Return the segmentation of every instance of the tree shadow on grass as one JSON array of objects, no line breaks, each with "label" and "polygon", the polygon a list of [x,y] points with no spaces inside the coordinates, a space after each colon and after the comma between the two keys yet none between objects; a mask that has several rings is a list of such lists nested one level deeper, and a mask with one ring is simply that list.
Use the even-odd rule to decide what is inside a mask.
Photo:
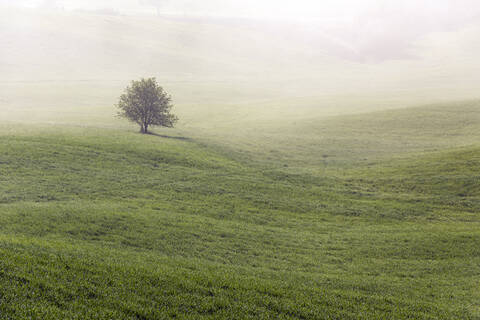
[{"label": "tree shadow on grass", "polygon": [[187,137],[177,136],[172,136],[164,135],[152,132],[148,132],[147,135],[150,135],[162,138],[178,140],[185,141],[193,141],[193,139]]}]

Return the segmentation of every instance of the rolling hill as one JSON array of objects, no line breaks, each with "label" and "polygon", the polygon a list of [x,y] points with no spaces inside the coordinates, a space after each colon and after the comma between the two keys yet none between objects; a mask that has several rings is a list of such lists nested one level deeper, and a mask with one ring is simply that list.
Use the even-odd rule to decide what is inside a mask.
[{"label": "rolling hill", "polygon": [[[347,45],[339,32],[316,25],[266,23],[247,19],[232,20],[168,16],[159,17],[111,16],[73,12],[58,13],[0,7],[0,264],[0,319],[473,319],[480,318],[480,218],[480,103],[478,99],[478,27],[473,23],[463,28],[425,34],[391,56],[399,44],[379,53],[359,39]],[[157,129],[153,135],[139,135],[136,127],[114,117],[114,103],[130,79],[155,75],[175,99],[175,111],[181,120],[176,130]]]},{"label": "rolling hill", "polygon": [[[306,174],[303,168],[271,166],[263,154],[251,149],[258,159],[252,162],[231,152],[231,145],[210,144],[191,136],[173,134],[144,136],[125,130],[103,128],[2,123],[1,127],[0,180],[1,239],[0,244],[0,318],[85,319],[244,318],[327,319],[474,319],[479,316],[478,275],[480,235],[478,231],[479,191],[477,187],[480,150],[471,133],[477,123],[473,117],[453,117],[446,106],[417,108],[415,122],[426,124],[421,131],[406,110],[334,118],[326,123],[337,129],[341,123],[349,127],[340,138],[337,131],[322,131],[323,140],[329,141],[330,153],[348,157],[346,150],[353,149],[350,162],[333,161],[327,170]],[[370,151],[375,163],[356,161],[363,148],[352,148],[352,142],[360,136],[368,142],[379,136],[394,141],[398,135],[412,138],[407,154],[401,144],[388,147],[378,144],[380,157]],[[460,103],[456,107],[474,111],[478,104]],[[437,148],[427,149],[420,133]],[[473,142],[468,146],[454,147],[459,140]],[[318,146],[310,145],[313,159]],[[364,121],[373,121],[375,132]]]}]

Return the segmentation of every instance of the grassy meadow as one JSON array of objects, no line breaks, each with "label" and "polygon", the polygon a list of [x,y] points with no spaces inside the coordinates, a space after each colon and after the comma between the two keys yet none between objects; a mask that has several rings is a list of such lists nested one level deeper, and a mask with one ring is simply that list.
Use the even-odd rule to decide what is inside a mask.
[{"label": "grassy meadow", "polygon": [[[449,70],[463,70],[474,54],[446,68],[439,76],[437,66],[414,61],[381,62],[371,65],[334,59],[302,42],[270,60],[271,52],[283,47],[280,39],[251,32],[252,26],[151,18],[111,17],[78,14],[34,15],[29,10],[12,12],[0,11],[0,35],[5,41],[0,74],[0,319],[422,319],[480,319],[480,103],[473,82],[461,83],[462,77],[476,78],[475,72],[448,74]],[[177,129],[157,129],[153,135],[140,135],[137,127],[115,117],[114,103],[131,78],[153,73],[173,96],[180,122]],[[294,67],[279,68],[291,56],[300,56]],[[412,84],[405,79],[413,69],[420,75]],[[46,46],[43,39],[55,37],[55,46]],[[171,48],[172,39],[185,39]],[[239,42],[234,52],[226,50]],[[89,59],[80,58],[90,50]]]},{"label": "grassy meadow", "polygon": [[[479,183],[480,146],[468,140],[480,126],[479,117],[452,117],[445,106],[420,108],[428,117],[429,127],[424,128],[423,135],[409,129],[410,119],[388,126],[389,117],[400,119],[405,110],[327,119],[319,124],[321,131],[338,121],[350,127],[343,136],[327,131],[317,145],[328,144],[331,157],[318,159],[313,146],[311,159],[294,149],[299,139],[271,141],[279,153],[279,157],[257,152],[257,144],[248,150],[248,139],[241,144],[228,144],[222,148],[220,142],[168,131],[156,135],[142,136],[133,130],[2,123],[0,149],[1,177],[0,318],[69,319],[253,318],[321,319],[477,319],[479,315],[480,234],[479,229],[480,192]],[[386,125],[376,131],[362,125],[355,131],[352,123],[368,121]],[[465,103],[464,114],[479,104]],[[360,137],[368,145],[352,147]],[[461,136],[465,146],[455,146]],[[407,143],[398,140],[398,129]],[[382,136],[383,145],[373,143]],[[368,151],[377,146],[377,154]]]}]

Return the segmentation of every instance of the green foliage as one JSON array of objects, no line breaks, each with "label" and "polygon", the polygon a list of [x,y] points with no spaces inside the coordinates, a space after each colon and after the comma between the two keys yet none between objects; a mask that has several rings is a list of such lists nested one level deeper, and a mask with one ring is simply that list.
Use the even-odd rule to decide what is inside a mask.
[{"label": "green foliage", "polygon": [[172,128],[178,119],[176,116],[170,113],[172,107],[171,98],[158,84],[155,78],[143,79],[136,81],[132,81],[130,86],[126,88],[125,93],[120,96],[120,100],[117,106],[120,109],[119,116],[126,118],[131,121],[137,123],[140,127],[141,133],[148,133],[149,126],[160,126]]}]

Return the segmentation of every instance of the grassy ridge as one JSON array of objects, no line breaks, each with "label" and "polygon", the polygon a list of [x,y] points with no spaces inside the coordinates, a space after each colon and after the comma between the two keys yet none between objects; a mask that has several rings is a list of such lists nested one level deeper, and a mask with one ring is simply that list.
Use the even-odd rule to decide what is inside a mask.
[{"label": "grassy ridge", "polygon": [[[320,171],[320,175],[305,174],[291,167],[274,169],[266,162],[251,162],[218,145],[212,147],[196,140],[176,137],[146,136],[114,130],[73,128],[40,129],[3,125],[0,143],[0,318],[85,319],[219,318],[352,319],[475,319],[480,316],[478,286],[480,255],[478,168],[480,164],[480,149],[474,146],[379,161],[348,168]],[[339,151],[348,146],[337,145]]]},{"label": "grassy ridge", "polygon": [[271,167],[295,173],[302,172],[315,175],[342,175],[345,168],[353,168],[371,165],[396,159],[416,157],[420,154],[426,154],[452,148],[466,147],[477,144],[480,139],[480,104],[478,100],[441,104],[366,113],[330,116],[320,116],[313,111],[288,117],[275,118],[263,121],[253,118],[254,113],[228,125],[230,129],[223,128],[220,124],[214,126],[215,130],[185,131],[187,135],[207,136],[209,144],[219,144],[222,148],[229,147],[238,160],[242,160],[259,162]]}]

